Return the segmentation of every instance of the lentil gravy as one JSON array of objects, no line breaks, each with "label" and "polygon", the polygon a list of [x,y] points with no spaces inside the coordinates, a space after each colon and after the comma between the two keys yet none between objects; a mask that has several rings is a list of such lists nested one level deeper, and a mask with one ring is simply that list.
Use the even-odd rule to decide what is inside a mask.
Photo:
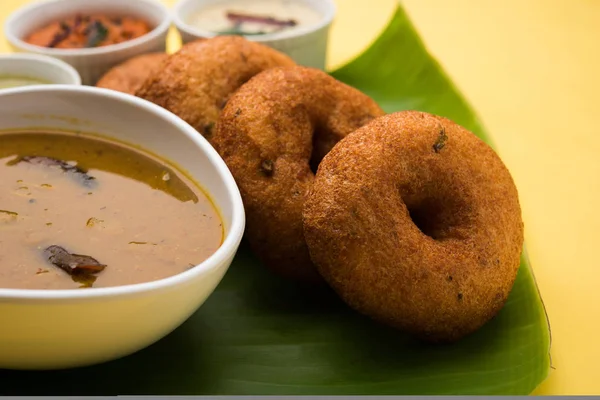
[{"label": "lentil gravy", "polygon": [[207,195],[193,182],[174,166],[150,154],[117,142],[85,134],[47,131],[16,131],[0,133],[0,288],[35,289],[69,289],[116,286],[153,281],[178,274],[202,262],[219,248],[223,239],[223,227],[219,214]]}]

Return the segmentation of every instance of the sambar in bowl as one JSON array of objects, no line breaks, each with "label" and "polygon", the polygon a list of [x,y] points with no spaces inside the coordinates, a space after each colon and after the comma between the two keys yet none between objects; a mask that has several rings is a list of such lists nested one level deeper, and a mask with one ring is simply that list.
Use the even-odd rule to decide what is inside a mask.
[{"label": "sambar in bowl", "polygon": [[0,93],[0,327],[0,368],[23,369],[54,369],[89,365],[114,359],[137,351],[162,338],[186,320],[210,295],[227,271],[242,238],[245,220],[243,205],[237,186],[223,161],[203,137],[174,114],[141,99],[105,89],[59,85],[11,89]]}]

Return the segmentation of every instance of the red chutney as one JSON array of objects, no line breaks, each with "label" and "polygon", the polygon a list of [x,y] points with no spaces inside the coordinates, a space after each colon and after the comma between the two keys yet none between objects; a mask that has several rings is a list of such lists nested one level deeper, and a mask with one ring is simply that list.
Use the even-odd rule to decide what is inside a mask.
[{"label": "red chutney", "polygon": [[29,44],[50,48],[71,49],[100,47],[120,43],[131,40],[146,34],[152,30],[147,22],[138,18],[101,15],[89,15],[77,14],[75,16],[51,23],[31,33],[25,40]]}]

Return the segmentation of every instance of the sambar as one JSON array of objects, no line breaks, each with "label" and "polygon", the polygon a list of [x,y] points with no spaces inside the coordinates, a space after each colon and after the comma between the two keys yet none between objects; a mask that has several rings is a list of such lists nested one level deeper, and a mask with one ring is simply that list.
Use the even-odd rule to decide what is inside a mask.
[{"label": "sambar", "polygon": [[206,193],[175,166],[149,153],[122,143],[83,133],[28,131],[0,132],[0,288],[37,289],[68,289],[117,286],[152,281],[178,274],[202,262],[219,248],[223,239],[223,228],[219,213]]}]

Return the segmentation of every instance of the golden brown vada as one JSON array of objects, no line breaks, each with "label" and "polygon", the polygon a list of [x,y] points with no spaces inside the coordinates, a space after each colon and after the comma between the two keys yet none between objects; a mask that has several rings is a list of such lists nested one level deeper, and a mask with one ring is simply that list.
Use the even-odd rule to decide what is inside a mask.
[{"label": "golden brown vada", "polygon": [[150,101],[172,112],[187,122],[206,137],[210,138],[220,113],[231,94],[252,77],[262,71],[273,67],[296,65],[291,58],[265,45],[250,41],[240,36],[219,36],[209,39],[203,39],[185,44],[180,50],[169,57],[160,70],[151,75],[136,93],[137,96]]},{"label": "golden brown vada", "polygon": [[304,200],[314,180],[311,164],[316,165],[338,140],[374,118],[384,114],[381,108],[368,96],[317,69],[296,66],[284,68],[274,68],[260,73],[246,83],[231,97],[221,115],[211,142],[225,161],[236,181],[243,199],[247,216],[246,236],[251,247],[265,265],[282,276],[302,281],[324,283],[310,260],[302,229],[302,212]]},{"label": "golden brown vada", "polygon": [[480,328],[503,307],[517,275],[523,243],[523,225],[517,190],[508,170],[495,152],[472,133],[448,119],[422,112],[406,111],[380,117],[347,136],[334,147],[320,163],[313,187],[304,205],[304,233],[311,257],[323,277],[348,305],[367,316],[434,342],[454,341]]},{"label": "golden brown vada", "polygon": [[168,57],[168,53],[149,53],[134,57],[112,68],[101,77],[96,84],[97,87],[110,89],[133,95],[141,86],[148,77],[159,68],[162,62]]}]

